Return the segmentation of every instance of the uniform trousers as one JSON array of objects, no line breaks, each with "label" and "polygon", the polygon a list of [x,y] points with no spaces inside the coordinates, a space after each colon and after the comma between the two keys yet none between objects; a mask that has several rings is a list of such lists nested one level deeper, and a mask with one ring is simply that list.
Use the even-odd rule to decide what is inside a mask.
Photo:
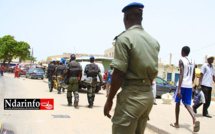
[{"label": "uniform trousers", "polygon": [[144,133],[147,122],[148,116],[152,108],[154,99],[151,86],[135,85],[128,85],[126,86],[122,86],[122,90],[121,91],[117,96],[117,102],[114,115],[112,119],[113,124],[112,127],[112,134],[142,134]]}]

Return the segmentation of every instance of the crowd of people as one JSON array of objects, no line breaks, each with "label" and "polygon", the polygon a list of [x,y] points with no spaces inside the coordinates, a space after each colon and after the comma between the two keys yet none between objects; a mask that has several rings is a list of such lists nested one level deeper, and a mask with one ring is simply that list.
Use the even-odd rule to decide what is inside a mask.
[{"label": "crowd of people", "polygon": [[[104,115],[110,118],[112,117],[112,134],[143,134],[147,123],[148,117],[153,105],[156,105],[156,83],[155,79],[158,73],[158,55],[160,50],[160,46],[157,40],[155,39],[144,30],[142,26],[142,14],[144,6],[143,4],[134,2],[134,3],[129,4],[122,9],[124,16],[123,20],[126,30],[114,38],[116,39],[115,49],[115,56],[110,66],[111,69],[106,72],[105,73],[106,93],[107,100],[104,106]],[[214,58],[213,56],[207,56],[207,63],[202,65],[197,92],[201,92],[201,96],[205,96],[202,101],[195,101],[194,105],[191,108],[191,104],[193,92],[193,83],[195,76],[195,62],[189,55],[191,50],[188,46],[184,46],[181,51],[181,58],[179,62],[180,73],[179,80],[177,84],[174,96],[175,106],[175,122],[170,124],[171,127],[180,128],[179,119],[180,103],[182,102],[192,118],[193,122],[193,131],[197,133],[200,129],[200,122],[196,119],[195,114],[197,113],[197,109],[203,104],[203,111],[202,115],[205,117],[212,118],[208,111],[210,105],[213,80],[215,83],[213,62]],[[63,82],[68,84],[67,97],[68,106],[78,107],[79,99],[79,95],[78,91],[82,76],[82,66],[76,61],[76,55],[72,53],[70,61],[66,66],[62,61],[58,67],[54,61],[48,65],[48,71],[49,91],[52,92],[54,84],[53,80],[55,75],[57,79],[57,88],[59,95],[61,92],[61,88],[64,92],[64,89],[62,86]],[[97,76],[99,77],[101,84],[103,80],[100,73],[100,68],[94,62],[94,57],[90,57],[90,64],[86,65],[83,75],[87,75],[87,96],[89,107],[92,108],[95,100],[95,92],[97,81]],[[113,104],[113,99],[120,88],[122,89],[117,96],[117,101],[115,111],[113,116],[109,114]],[[2,70],[5,68],[2,64],[1,69],[1,75],[3,76]],[[17,77],[18,69],[15,72],[15,77]],[[74,105],[72,102],[72,98],[74,95]]]},{"label": "crowd of people", "polygon": [[[74,107],[76,108],[78,107],[79,97],[79,92],[78,94],[79,87],[81,84],[82,72],[82,68],[81,64],[75,61],[76,59],[76,55],[74,54],[72,54],[70,58],[70,62],[67,64],[63,64],[63,62],[60,62],[60,65],[56,65],[56,63],[57,62],[53,61],[48,65],[48,73],[47,71],[48,77],[49,87],[49,91],[52,92],[54,84],[53,76],[56,76],[57,80],[57,86],[58,94],[61,94],[61,90],[62,88],[64,92],[64,88],[62,86],[63,82],[64,83],[68,85],[67,92],[67,98],[68,106],[72,106],[72,98],[74,95]],[[100,73],[100,69],[98,65],[94,63],[95,59],[93,56],[91,57],[90,58],[90,64],[87,64],[84,70],[84,75],[86,75],[88,79],[88,81],[86,81],[87,91],[87,97],[89,105],[90,106],[87,107],[92,108],[94,103],[95,98],[95,94],[97,83],[97,76],[99,77],[100,81],[99,87],[104,82]]]}]

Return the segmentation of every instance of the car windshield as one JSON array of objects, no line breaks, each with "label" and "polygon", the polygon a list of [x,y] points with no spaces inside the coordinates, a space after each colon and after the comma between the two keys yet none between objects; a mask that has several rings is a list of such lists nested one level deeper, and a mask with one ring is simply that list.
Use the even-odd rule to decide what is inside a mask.
[{"label": "car windshield", "polygon": [[38,72],[44,72],[44,70],[40,68],[36,68],[34,71],[35,73]]}]

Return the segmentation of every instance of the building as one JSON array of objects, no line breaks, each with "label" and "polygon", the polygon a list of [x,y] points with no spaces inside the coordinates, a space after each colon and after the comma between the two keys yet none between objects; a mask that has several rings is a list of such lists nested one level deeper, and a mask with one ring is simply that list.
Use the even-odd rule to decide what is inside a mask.
[{"label": "building", "polygon": [[[60,58],[66,59],[70,59],[70,57],[72,53],[63,53],[62,55],[58,55],[50,56],[47,57],[47,62],[52,61],[54,60],[59,61],[62,59]],[[104,55],[92,54],[78,54],[80,53],[74,55],[76,55],[76,58],[87,57],[92,57],[90,56],[99,57],[104,57]]]},{"label": "building", "polygon": [[113,58],[114,56],[115,42],[112,43],[113,46],[110,48],[105,50],[104,55],[106,57],[108,57]]}]

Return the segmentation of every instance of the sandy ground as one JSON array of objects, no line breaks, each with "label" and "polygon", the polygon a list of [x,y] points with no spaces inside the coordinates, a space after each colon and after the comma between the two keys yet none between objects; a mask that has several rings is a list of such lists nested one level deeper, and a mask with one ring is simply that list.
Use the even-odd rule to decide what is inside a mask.
[{"label": "sandy ground", "polygon": [[[4,74],[6,75],[0,78],[0,121],[5,129],[13,130],[17,134],[111,134],[111,128],[112,124],[110,119],[109,119],[103,115],[103,107],[105,103],[106,99],[105,94],[105,90],[102,90],[100,93],[96,94],[94,105],[95,106],[91,109],[87,107],[88,105],[86,92],[84,89],[79,95],[80,97],[79,106],[76,110],[73,106],[71,107],[67,106],[66,92],[59,95],[55,89],[51,94],[48,90],[48,84],[40,79],[27,79],[23,77],[19,78],[14,78],[14,74]],[[45,98],[54,98],[54,110],[4,110],[3,103],[3,98],[36,98],[40,99]],[[65,115],[70,117],[68,118],[54,118],[55,115]],[[154,134],[156,133],[146,128],[145,134]],[[113,108],[111,111],[111,115],[113,115],[115,104],[115,99],[114,101]]]}]

